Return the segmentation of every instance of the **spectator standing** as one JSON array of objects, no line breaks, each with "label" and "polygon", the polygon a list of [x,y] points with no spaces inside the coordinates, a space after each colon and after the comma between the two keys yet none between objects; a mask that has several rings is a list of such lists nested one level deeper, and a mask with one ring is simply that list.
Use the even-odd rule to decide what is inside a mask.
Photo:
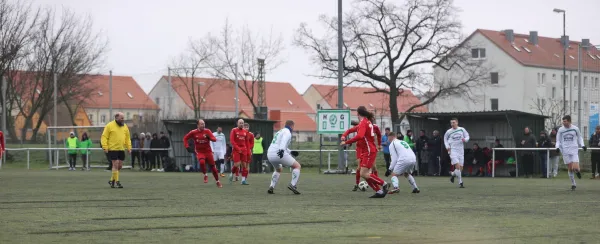
[{"label": "spectator standing", "polygon": [[146,167],[145,169],[146,171],[150,171],[152,168],[152,162],[154,161],[152,157],[153,157],[153,155],[151,149],[150,150],[151,146],[152,137],[151,139],[152,134],[149,132],[148,131],[145,135],[144,143],[143,148],[143,155]]},{"label": "spectator standing", "polygon": [[[415,155],[417,154],[414,143],[412,131],[411,129],[407,130],[406,134],[403,138],[404,141],[408,144]],[[418,174],[419,170],[419,166],[418,163],[414,165],[413,171],[413,175],[414,175]]]},{"label": "spectator standing", "polygon": [[162,172],[161,170],[160,159],[162,151],[159,150],[163,148],[161,142],[156,133],[155,133],[153,134],[152,135],[152,139],[150,143],[150,157],[151,161],[152,171]]},{"label": "spectator standing", "polygon": [[[532,151],[523,151],[521,157],[521,161],[519,162],[522,162],[525,174],[525,177],[531,178],[533,177],[534,159],[534,152]],[[524,133],[521,141],[520,144],[522,148],[536,148],[536,138],[531,132],[529,127],[525,127],[524,129]]]},{"label": "spectator standing", "polygon": [[2,156],[5,152],[5,143],[4,139],[5,141],[4,135],[2,131],[0,131],[0,160],[2,160]]},{"label": "spectator standing", "polygon": [[[538,153],[540,157],[540,161],[541,171],[542,175],[541,178],[546,178],[548,177],[547,173],[548,159],[548,152],[551,151],[556,151],[554,150],[550,150],[546,151],[539,151]],[[547,135],[546,131],[541,131],[540,133],[540,137],[536,145],[540,148],[553,148],[550,139]]]},{"label": "spectator standing", "polygon": [[[169,156],[169,152],[168,149],[170,149],[171,143],[170,145],[170,141],[166,134],[164,132],[160,132],[160,138],[159,136],[161,148],[164,149],[159,152],[160,157],[160,162],[158,163],[159,168],[161,172],[165,172],[164,171],[165,162]],[[161,163],[159,163],[162,162],[162,166],[161,168]]]},{"label": "spectator standing", "polygon": [[441,162],[442,142],[441,138],[439,134],[439,131],[435,130],[433,132],[433,136],[430,138],[428,142],[428,146],[430,154],[430,158],[429,162],[428,173],[429,175],[438,176],[440,175]]},{"label": "spectator standing", "polygon": [[141,143],[140,138],[139,138],[137,133],[134,133],[131,139],[132,148],[131,155],[131,166],[133,170],[135,167],[135,163],[136,157],[139,162],[140,166],[141,169],[142,167],[142,165],[140,157],[140,153]]},{"label": "spectator standing", "polygon": [[69,171],[71,171],[75,170],[76,164],[77,155],[78,151],[77,150],[79,142],[78,138],[76,137],[74,132],[70,132],[70,136],[66,141],[66,145],[68,149],[67,154],[68,152],[69,164]]},{"label": "spectator standing", "polygon": [[421,176],[425,176],[428,172],[429,151],[428,144],[428,140],[429,140],[426,134],[425,130],[420,130],[419,134],[419,138],[416,140],[416,144],[417,158],[419,164],[418,169],[419,167],[419,173]]},{"label": "spectator standing", "polygon": [[85,131],[81,136],[81,140],[79,144],[80,151],[83,165],[82,170],[90,170],[89,161],[89,156],[92,152],[88,149],[92,147],[92,143],[91,139],[89,139],[88,135]]},{"label": "spectator standing", "polygon": [[252,157],[254,166],[250,168],[255,172],[252,173],[262,173],[262,163],[265,144],[259,132],[255,132],[254,142],[254,146],[252,150]]},{"label": "spectator standing", "polygon": [[[472,153],[472,158],[469,165],[468,166],[468,172],[469,176],[484,176],[484,172],[483,168],[488,161],[487,159],[486,161],[486,156],[482,148],[476,143],[473,144]],[[473,175],[473,169],[474,167],[478,169],[475,175]]]},{"label": "spectator standing", "polygon": [[[600,168],[600,151],[598,150],[592,150],[591,155],[592,171],[592,175],[591,179],[594,179],[599,178]],[[592,148],[600,148],[600,125],[595,127],[595,131],[592,135],[589,140],[589,146]],[[598,169],[598,174],[597,172]]]},{"label": "spectator standing", "polygon": [[389,149],[390,141],[388,141],[388,136],[390,132],[391,131],[389,127],[384,129],[384,134],[381,139],[382,143],[381,143],[383,151],[384,158],[386,165],[386,169],[389,169],[391,160],[390,152]]},{"label": "spectator standing", "polygon": [[[559,153],[554,150],[550,150],[550,161],[547,167],[551,167],[550,173],[551,172],[553,177],[556,177],[558,172]],[[557,133],[558,129],[554,127],[551,131],[550,136],[550,142],[551,148],[555,148],[556,144],[557,137]]]}]

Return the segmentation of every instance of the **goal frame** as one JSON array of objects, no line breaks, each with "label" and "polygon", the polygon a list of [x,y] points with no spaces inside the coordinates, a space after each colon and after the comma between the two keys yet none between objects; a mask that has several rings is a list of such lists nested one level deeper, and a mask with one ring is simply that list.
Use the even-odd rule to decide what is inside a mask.
[{"label": "goal frame", "polygon": [[[106,126],[48,126],[46,132],[47,130],[47,138],[49,158],[49,168],[57,170],[63,168],[68,168],[69,166],[68,161],[67,148],[61,148],[57,143],[57,135],[59,130],[71,129],[71,131],[75,131],[89,129],[97,129],[101,132]],[[91,164],[91,159],[89,156],[87,164],[89,168],[104,168],[108,166],[104,164]],[[92,152],[93,151],[98,151],[96,155],[100,153],[104,154],[101,147],[96,147],[90,148]],[[81,168],[86,166],[86,162],[83,162],[83,164],[78,165],[77,168]],[[64,161],[61,166],[61,154],[63,155]],[[123,168],[131,168],[131,166],[123,165]],[[53,138],[54,135],[54,140],[52,140]],[[99,160],[102,162],[103,160]]]}]

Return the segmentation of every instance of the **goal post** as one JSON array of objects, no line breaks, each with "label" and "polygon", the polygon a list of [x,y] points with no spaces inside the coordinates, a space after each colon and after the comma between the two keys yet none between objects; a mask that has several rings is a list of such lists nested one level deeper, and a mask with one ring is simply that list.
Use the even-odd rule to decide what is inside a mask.
[{"label": "goal post", "polygon": [[[83,134],[86,133],[91,142],[91,146],[88,150],[77,148],[76,153],[76,168],[82,168],[87,166],[89,168],[100,168],[107,167],[108,161],[104,153],[101,148],[100,142],[104,126],[52,126],[47,128],[47,139],[49,166],[50,169],[54,169],[69,168],[69,150],[67,146],[67,138],[69,138],[72,131],[80,142]],[[123,168],[131,168],[131,166],[125,166],[124,164]]]}]

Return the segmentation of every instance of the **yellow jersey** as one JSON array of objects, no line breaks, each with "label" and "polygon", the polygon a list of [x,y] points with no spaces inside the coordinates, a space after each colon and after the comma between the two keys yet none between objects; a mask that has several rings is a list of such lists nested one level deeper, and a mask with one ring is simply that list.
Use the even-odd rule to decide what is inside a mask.
[{"label": "yellow jersey", "polygon": [[120,126],[113,120],[106,125],[102,134],[101,139],[101,145],[104,150],[113,151],[118,151],[131,150],[132,147],[129,130],[126,124]]}]

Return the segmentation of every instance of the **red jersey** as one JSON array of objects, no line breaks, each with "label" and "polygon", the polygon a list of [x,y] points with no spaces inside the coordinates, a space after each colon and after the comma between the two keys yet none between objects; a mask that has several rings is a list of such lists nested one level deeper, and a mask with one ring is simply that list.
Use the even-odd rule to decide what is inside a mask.
[{"label": "red jersey", "polygon": [[382,135],[379,127],[375,124],[373,124],[373,131],[374,133],[377,137],[378,146],[381,146],[382,140]]},{"label": "red jersey", "polygon": [[[341,136],[346,138],[352,133],[356,133],[358,130],[358,124],[357,126],[353,126],[353,127],[345,131]],[[360,148],[358,148],[357,146],[356,151],[356,156],[359,160],[361,156],[361,154]]]},{"label": "red jersey", "polygon": [[356,142],[357,153],[365,154],[365,153],[369,154],[372,152],[376,152],[376,146],[375,148],[374,138],[375,134],[373,128],[373,124],[367,119],[362,119],[357,127],[357,132],[356,136],[351,139],[346,141],[346,144],[351,144]]},{"label": "red jersey", "polygon": [[195,151],[198,153],[212,153],[212,150],[210,144],[211,141],[215,143],[216,139],[211,131],[211,130],[205,128],[204,130],[195,129],[190,131],[189,133],[185,135],[183,139],[185,148],[189,147],[188,140],[193,138],[195,146]]},{"label": "red jersey", "polygon": [[5,149],[5,145],[4,136],[2,131],[0,131],[0,142],[1,150],[4,151]]},{"label": "red jersey", "polygon": [[245,154],[248,148],[248,133],[246,130],[235,127],[237,128],[233,128],[230,134],[230,142],[232,145],[234,151],[237,152],[244,151]]},{"label": "red jersey", "polygon": [[248,144],[247,143],[248,147],[248,150],[251,154],[252,152],[252,150],[254,146],[254,138],[255,140],[253,133],[252,133],[248,131],[247,132],[247,136],[248,142],[247,140]]}]

